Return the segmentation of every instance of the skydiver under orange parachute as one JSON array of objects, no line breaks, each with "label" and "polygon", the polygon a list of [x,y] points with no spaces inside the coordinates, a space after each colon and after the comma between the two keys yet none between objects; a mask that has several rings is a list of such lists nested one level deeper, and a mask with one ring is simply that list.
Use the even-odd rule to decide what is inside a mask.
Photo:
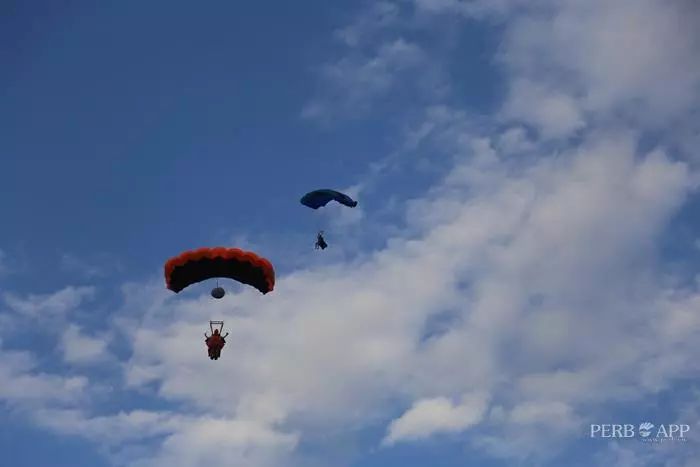
[{"label": "skydiver under orange parachute", "polygon": [[212,360],[216,360],[220,357],[221,351],[226,343],[225,339],[229,334],[228,332],[222,336],[219,328],[214,329],[213,326],[214,324],[219,325],[222,330],[223,326],[223,321],[210,321],[210,329],[212,329],[212,335],[208,337],[206,332],[204,333],[205,337],[205,342],[207,346],[209,358]]},{"label": "skydiver under orange parachute", "polygon": [[[266,294],[274,289],[275,281],[275,274],[273,266],[268,260],[253,253],[234,248],[216,247],[218,248],[203,248],[185,252],[167,261],[164,268],[166,284],[167,288],[176,293],[195,283],[214,278],[228,278],[254,287],[262,293]],[[228,333],[222,336],[223,321],[210,321],[211,337],[204,333],[209,356],[211,360],[218,360],[225,344]],[[216,299],[221,299],[225,294],[224,289],[217,286],[210,294]],[[220,328],[214,329],[215,323]]]}]

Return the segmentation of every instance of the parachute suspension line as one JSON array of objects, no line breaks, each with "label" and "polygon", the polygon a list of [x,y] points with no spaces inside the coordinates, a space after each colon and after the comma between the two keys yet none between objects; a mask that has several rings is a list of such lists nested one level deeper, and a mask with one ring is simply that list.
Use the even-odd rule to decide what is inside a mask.
[{"label": "parachute suspension line", "polygon": [[315,218],[315,223],[316,231],[315,233],[317,234],[323,231],[323,226],[324,224],[322,214],[319,210],[313,213],[313,214]]},{"label": "parachute suspension line", "polygon": [[223,331],[223,327],[224,323],[223,321],[216,321],[210,320],[210,329],[213,335],[214,331],[214,327],[215,325],[217,330],[218,329],[220,333]]}]

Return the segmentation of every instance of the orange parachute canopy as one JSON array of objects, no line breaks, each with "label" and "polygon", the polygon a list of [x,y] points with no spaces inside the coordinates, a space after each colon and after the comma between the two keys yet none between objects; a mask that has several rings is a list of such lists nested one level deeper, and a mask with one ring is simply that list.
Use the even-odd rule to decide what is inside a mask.
[{"label": "orange parachute canopy", "polygon": [[275,274],[273,266],[270,261],[255,254],[236,248],[216,247],[214,248],[201,248],[184,252],[168,260],[165,264],[164,268],[166,287],[176,293],[193,284],[212,278],[228,278],[254,287],[264,294],[274,290]]}]

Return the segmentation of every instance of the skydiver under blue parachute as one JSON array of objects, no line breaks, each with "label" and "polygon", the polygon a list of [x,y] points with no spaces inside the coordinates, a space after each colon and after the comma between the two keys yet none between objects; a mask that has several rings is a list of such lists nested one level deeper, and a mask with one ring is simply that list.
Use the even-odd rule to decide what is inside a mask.
[{"label": "skydiver under blue parachute", "polygon": [[[357,206],[358,203],[349,196],[336,190],[326,189],[317,189],[306,194],[301,198],[300,203],[312,209],[316,210],[327,205],[331,201],[335,201],[345,206],[353,208]],[[315,245],[315,249],[325,250],[328,246],[328,245],[323,236],[323,229],[317,235],[317,239]]]},{"label": "skydiver under blue parachute", "polygon": [[317,240],[315,245],[315,249],[320,249],[324,250],[328,246],[323,236],[323,231],[320,231],[317,235]]}]

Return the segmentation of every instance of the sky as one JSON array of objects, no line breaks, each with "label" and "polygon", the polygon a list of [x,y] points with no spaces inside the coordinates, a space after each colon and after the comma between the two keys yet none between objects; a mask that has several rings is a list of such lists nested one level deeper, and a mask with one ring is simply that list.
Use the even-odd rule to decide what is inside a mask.
[{"label": "sky", "polygon": [[[700,204],[697,191],[700,180],[700,6],[693,0],[414,0],[273,2],[90,1],[5,2],[0,22],[0,440],[3,466],[188,467],[214,463],[255,467],[697,466],[700,458]],[[224,300],[210,298],[211,280],[174,294],[164,287],[163,263],[186,249],[222,245],[252,250],[275,264],[276,290],[266,295],[227,280]],[[642,424],[690,426],[686,439],[659,443],[590,437],[591,424]],[[302,207],[298,198],[315,188],[338,188],[360,201],[353,210],[334,203],[316,212]],[[202,336],[210,320],[221,319],[230,335],[219,361],[208,360]],[[312,248],[318,229],[326,231],[327,251]]]}]

